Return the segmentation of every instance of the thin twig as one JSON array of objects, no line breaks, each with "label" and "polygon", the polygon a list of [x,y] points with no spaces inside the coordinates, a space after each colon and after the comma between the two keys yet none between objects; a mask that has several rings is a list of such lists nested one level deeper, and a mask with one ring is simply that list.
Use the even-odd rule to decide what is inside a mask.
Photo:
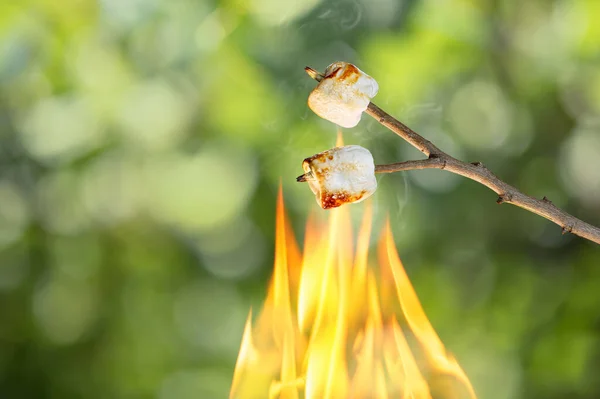
[{"label": "thin twig", "polygon": [[[369,103],[366,112],[380,123],[425,154],[429,158],[422,160],[414,160],[386,165],[376,165],[375,173],[391,173],[400,171],[424,169],[442,169],[463,176],[480,183],[498,194],[497,204],[508,203],[514,205],[548,219],[561,227],[563,234],[571,233],[596,243],[600,245],[600,229],[577,218],[556,207],[548,198],[537,199],[524,194],[514,187],[504,182],[496,176],[480,162],[468,163],[459,160],[442,151],[432,143],[384,111],[373,103]],[[305,67],[306,72],[314,79],[320,81],[324,76],[310,67]]]}]

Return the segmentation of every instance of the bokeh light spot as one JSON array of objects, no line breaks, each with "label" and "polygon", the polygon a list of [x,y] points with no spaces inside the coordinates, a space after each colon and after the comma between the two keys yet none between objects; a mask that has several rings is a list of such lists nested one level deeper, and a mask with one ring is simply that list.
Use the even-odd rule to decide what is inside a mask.
[{"label": "bokeh light spot", "polygon": [[135,215],[139,207],[138,199],[141,189],[138,178],[138,171],[134,162],[123,153],[107,153],[90,164],[82,174],[82,200],[88,214],[100,224],[111,225],[121,222]]},{"label": "bokeh light spot", "polygon": [[152,148],[160,148],[177,143],[180,138],[184,136],[189,115],[190,115],[188,105],[183,97],[164,81],[153,81],[134,87],[126,98],[121,110],[119,124],[122,132],[127,139],[131,140],[133,145]]},{"label": "bokeh light spot", "polygon": [[262,23],[268,25],[281,25],[300,17],[312,9],[322,1],[320,0],[288,0],[284,1],[276,0],[247,0],[250,12]]},{"label": "bokeh light spot", "polygon": [[145,200],[151,214],[158,219],[181,228],[195,231],[212,229],[236,216],[246,205],[256,185],[257,171],[253,158],[247,152],[215,144],[207,145],[194,155],[171,155],[149,163],[144,171],[145,183],[148,189]]},{"label": "bokeh light spot", "polygon": [[448,114],[455,134],[466,146],[476,149],[497,149],[505,143],[512,127],[512,113],[508,102],[498,86],[492,83],[483,81],[474,81],[460,88],[453,97],[448,108]]},{"label": "bokeh light spot", "polygon": [[600,128],[595,126],[577,128],[563,144],[561,154],[561,164],[564,167],[560,168],[562,181],[568,190],[590,206],[597,206],[600,195],[600,155]]},{"label": "bokeh light spot", "polygon": [[21,138],[25,147],[32,156],[41,162],[52,164],[60,162],[68,162],[84,154],[97,146],[102,142],[103,134],[97,119],[83,100],[72,97],[53,97],[40,100],[25,116],[21,124]]},{"label": "bokeh light spot", "polygon": [[7,181],[0,181],[0,249],[11,244],[20,237],[27,225],[30,217],[29,212],[22,195],[16,187],[11,183]]},{"label": "bokeh light spot", "polygon": [[63,345],[72,344],[81,338],[84,333],[88,330],[96,316],[96,295],[92,287],[82,281],[74,281],[63,275],[55,274],[39,286],[33,297],[33,310],[38,324],[49,340],[56,344]]}]

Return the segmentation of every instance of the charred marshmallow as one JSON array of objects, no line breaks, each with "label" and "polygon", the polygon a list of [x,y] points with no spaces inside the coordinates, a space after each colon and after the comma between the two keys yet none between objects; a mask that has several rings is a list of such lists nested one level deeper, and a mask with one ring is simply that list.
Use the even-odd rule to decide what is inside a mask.
[{"label": "charred marshmallow", "polygon": [[324,209],[335,208],[347,203],[360,202],[373,194],[378,186],[375,176],[375,167],[372,155],[367,149],[356,145],[347,145],[349,146],[338,147],[322,152],[304,160],[302,165],[305,172],[304,178],[308,183],[316,198],[318,204]]}]

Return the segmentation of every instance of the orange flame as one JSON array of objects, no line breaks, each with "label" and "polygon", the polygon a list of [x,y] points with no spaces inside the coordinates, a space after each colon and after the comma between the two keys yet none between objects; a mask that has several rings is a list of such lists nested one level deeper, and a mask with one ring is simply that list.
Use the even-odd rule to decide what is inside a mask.
[{"label": "orange flame", "polygon": [[252,325],[252,311],[248,317],[234,374],[230,399],[354,399],[379,398],[425,399],[434,397],[477,398],[465,373],[453,357],[447,353],[441,341],[427,318],[397,254],[390,226],[387,222],[379,244],[379,268],[368,268],[368,257],[371,228],[371,210],[367,206],[354,248],[350,217],[345,207],[331,210],[328,225],[321,226],[311,218],[307,224],[304,251],[300,253],[284,209],[283,196],[280,189],[277,206],[276,249],[274,272],[262,313]]}]

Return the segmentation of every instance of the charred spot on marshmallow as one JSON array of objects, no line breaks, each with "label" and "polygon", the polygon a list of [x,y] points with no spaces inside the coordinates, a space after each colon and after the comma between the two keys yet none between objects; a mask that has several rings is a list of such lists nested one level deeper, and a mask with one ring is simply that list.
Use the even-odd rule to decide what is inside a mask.
[{"label": "charred spot on marshmallow", "polygon": [[358,201],[362,200],[366,193],[366,190],[363,190],[359,193],[355,194],[351,194],[347,192],[343,191],[333,194],[325,194],[321,200],[321,205],[323,209],[328,209],[335,208],[347,203],[360,202]]},{"label": "charred spot on marshmallow", "polygon": [[335,208],[347,203],[359,202],[369,197],[377,189],[377,183],[375,178],[373,157],[367,149],[354,145],[337,147],[304,159],[302,166],[305,173],[303,181],[307,182],[311,190],[315,195],[317,203],[324,209]]},{"label": "charred spot on marshmallow", "polygon": [[350,85],[356,83],[361,75],[361,71],[353,65],[352,64],[348,64],[346,68],[341,69],[342,71],[341,76],[340,74],[339,79]]},{"label": "charred spot on marshmallow", "polygon": [[327,67],[323,78],[308,97],[308,106],[319,116],[340,126],[348,128],[356,126],[360,120],[362,114],[367,108],[370,101],[378,92],[377,82],[371,77],[352,64],[344,62],[335,62]]}]

